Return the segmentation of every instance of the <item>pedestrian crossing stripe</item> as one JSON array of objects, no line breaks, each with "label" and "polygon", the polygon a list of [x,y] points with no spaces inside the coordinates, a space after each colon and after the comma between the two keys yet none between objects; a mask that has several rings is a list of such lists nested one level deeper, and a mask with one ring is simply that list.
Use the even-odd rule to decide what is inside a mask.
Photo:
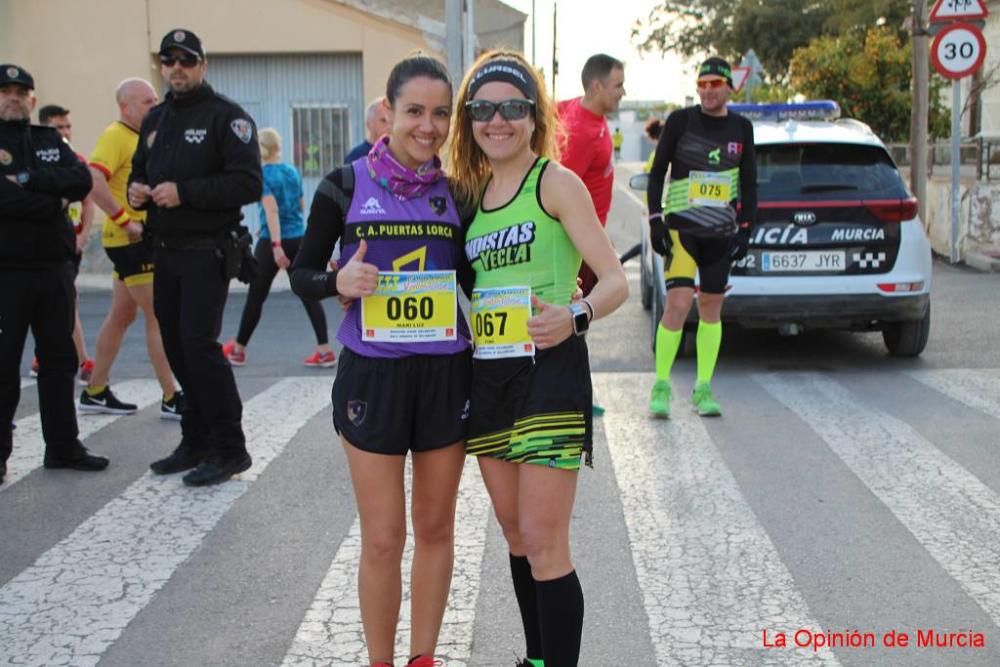
[{"label": "pedestrian crossing stripe", "polygon": [[[806,629],[817,634],[844,628],[823,628],[816,616],[829,611],[810,607],[766,528],[739,486],[706,423],[676,404],[672,420],[653,421],[641,410],[654,377],[648,373],[594,373],[595,394],[608,411],[595,425],[595,446],[608,448],[610,465],[580,475],[612,474],[625,519],[631,557],[653,654],[635,653],[633,664],[838,665],[839,650],[762,651],[761,629]],[[306,423],[329,409],[329,378],[282,379],[245,403],[244,426],[255,465],[238,479],[219,486],[195,489],[183,487],[178,476],[159,477],[145,474],[0,587],[0,664],[55,665],[97,665],[130,624],[199,547]],[[789,413],[859,481],[942,570],[994,624],[1000,621],[1000,495],[905,422],[875,407],[847,385],[820,373],[761,373],[746,379]],[[480,616],[483,606],[516,616],[512,591],[505,599],[483,602],[483,576],[506,578],[506,570],[484,573],[486,539],[500,540],[475,461],[467,460],[457,503],[455,574],[438,650],[446,667],[507,665],[513,653],[499,656],[473,644],[476,628],[496,621]],[[360,664],[365,653],[355,586],[361,536],[356,519],[329,562],[327,574],[293,626],[283,666]],[[927,387],[1000,421],[1000,372],[991,369],[903,371]],[[39,465],[42,448],[38,414],[17,421],[14,455],[34,454],[12,463],[17,488],[31,489],[36,480],[24,477]],[[151,407],[159,400],[159,388],[153,380],[115,385],[121,395]],[[91,415],[80,418],[81,438],[93,437],[121,416]],[[397,657],[406,655],[410,622],[408,601],[404,598],[396,648]],[[587,660],[601,616],[586,616],[582,664],[606,664]],[[404,577],[409,577],[411,535],[404,563]],[[585,590],[589,587],[586,563],[579,569]],[[923,619],[882,619],[912,624]],[[853,662],[868,657],[854,652]]]},{"label": "pedestrian crossing stripe", "polygon": [[[652,420],[638,407],[646,404],[653,378],[648,374],[594,374],[594,392],[607,408],[603,421],[628,528],[637,575],[640,581],[658,665],[723,665],[756,664],[763,660],[760,642],[761,628],[807,628],[820,631],[771,541],[749,507],[697,414],[678,405],[670,420]],[[839,665],[830,650],[786,654],[784,664]]]},{"label": "pedestrian crossing stripe", "polygon": [[0,656],[21,656],[28,665],[93,665],[170,578],[176,568],[189,557],[232,504],[237,501],[302,426],[327,404],[328,378],[280,380],[244,405],[243,427],[255,459],[253,467],[241,475],[241,479],[216,486],[194,489],[183,486],[179,475],[164,476],[144,475],[16,577],[0,589]]},{"label": "pedestrian crossing stripe", "polygon": [[773,373],[753,376],[765,390],[790,409],[823,439],[836,454],[916,538],[930,554],[990,616],[996,624],[1000,622],[1000,543],[996,538],[1000,533],[1000,496],[928,441],[906,423],[856,400],[846,387],[818,373]]}]

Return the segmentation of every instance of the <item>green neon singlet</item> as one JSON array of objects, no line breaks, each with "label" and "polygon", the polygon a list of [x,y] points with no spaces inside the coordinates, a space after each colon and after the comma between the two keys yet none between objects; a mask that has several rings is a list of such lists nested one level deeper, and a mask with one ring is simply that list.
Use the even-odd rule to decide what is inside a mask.
[{"label": "green neon singlet", "polygon": [[538,158],[526,175],[518,191],[510,202],[496,209],[485,210],[481,202],[474,219],[466,233],[466,254],[476,273],[475,288],[481,288],[529,286],[533,294],[543,301],[559,305],[568,305],[577,286],[576,280],[581,264],[581,257],[560,222],[548,214],[541,205],[539,185],[541,177],[549,161],[545,158]]}]

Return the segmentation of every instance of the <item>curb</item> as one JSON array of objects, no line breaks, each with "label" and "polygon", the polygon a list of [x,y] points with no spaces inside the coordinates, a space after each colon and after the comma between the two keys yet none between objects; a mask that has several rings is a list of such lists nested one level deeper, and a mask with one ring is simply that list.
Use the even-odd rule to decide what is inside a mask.
[{"label": "curb", "polygon": [[[94,291],[110,291],[114,280],[112,273],[80,273],[77,277],[75,283],[79,290]],[[280,271],[272,283],[270,293],[291,291],[287,271]],[[244,293],[248,292],[248,286],[234,279],[230,284],[230,293]]]},{"label": "curb", "polygon": [[1000,272],[1000,259],[984,253],[970,251],[966,252],[965,263],[970,267],[981,271],[990,273],[995,272]]}]

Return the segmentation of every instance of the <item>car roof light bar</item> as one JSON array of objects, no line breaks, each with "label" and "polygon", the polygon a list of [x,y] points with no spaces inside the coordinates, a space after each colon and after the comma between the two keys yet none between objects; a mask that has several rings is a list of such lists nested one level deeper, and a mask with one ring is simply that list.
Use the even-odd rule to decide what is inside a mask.
[{"label": "car roof light bar", "polygon": [[740,103],[729,104],[728,109],[744,116],[751,120],[770,120],[774,121],[787,120],[836,120],[840,115],[840,108],[838,103],[832,100],[816,100],[798,103],[768,103],[762,104]]}]

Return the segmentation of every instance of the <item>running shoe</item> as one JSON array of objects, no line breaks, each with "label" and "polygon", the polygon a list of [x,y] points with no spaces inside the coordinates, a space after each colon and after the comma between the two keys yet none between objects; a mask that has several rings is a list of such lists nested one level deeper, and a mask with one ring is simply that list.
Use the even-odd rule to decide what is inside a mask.
[{"label": "running shoe", "polygon": [[32,377],[37,377],[39,369],[39,363],[37,357],[33,357],[32,362],[30,368],[29,375]]},{"label": "running shoe", "polygon": [[88,386],[92,377],[94,366],[94,361],[91,359],[86,359],[80,366],[78,374],[78,381],[81,386]]},{"label": "running shoe", "polygon": [[244,366],[246,362],[246,353],[245,348],[241,350],[235,350],[235,341],[229,341],[223,345],[222,351],[225,358],[231,366]]},{"label": "running shoe", "polygon": [[127,415],[134,414],[137,410],[137,405],[120,401],[112,392],[110,387],[106,387],[103,391],[95,395],[90,395],[86,389],[81,392],[79,403],[79,411],[82,413],[97,413],[119,415]]},{"label": "running shoe", "polygon": [[308,367],[319,368],[333,368],[337,363],[336,356],[333,351],[325,352],[317,351],[303,361],[304,365]]},{"label": "running shoe", "polygon": [[181,420],[184,403],[184,395],[182,391],[177,390],[169,401],[165,397],[161,401],[160,419]]},{"label": "running shoe", "polygon": [[721,416],[721,407],[714,397],[708,383],[700,383],[695,386],[692,395],[692,400],[700,416]]},{"label": "running shoe", "polygon": [[441,667],[445,664],[443,661],[433,658],[433,656],[418,655],[412,658],[406,663],[407,667]]},{"label": "running shoe", "polygon": [[671,390],[669,382],[665,380],[657,380],[652,388],[649,406],[649,411],[654,417],[663,418],[669,418],[670,414]]},{"label": "running shoe", "polygon": [[544,667],[544,660],[526,658],[515,663],[515,667]]}]

